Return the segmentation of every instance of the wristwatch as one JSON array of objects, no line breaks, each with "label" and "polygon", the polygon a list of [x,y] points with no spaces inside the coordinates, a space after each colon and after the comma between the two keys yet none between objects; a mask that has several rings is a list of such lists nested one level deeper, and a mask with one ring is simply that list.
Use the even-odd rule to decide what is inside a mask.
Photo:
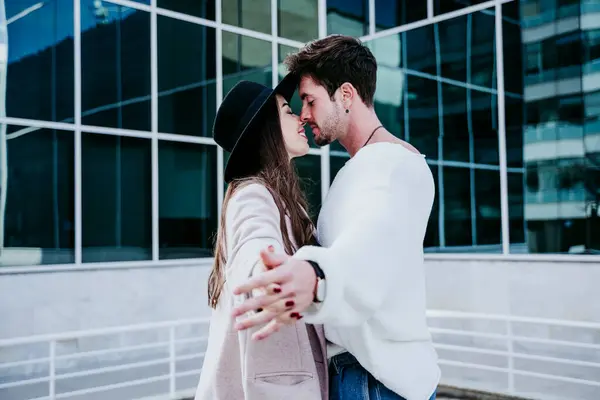
[{"label": "wristwatch", "polygon": [[320,303],[324,301],[326,292],[326,284],[325,275],[323,271],[317,263],[308,259],[307,261],[313,268],[315,272],[317,281],[315,291],[313,302]]}]

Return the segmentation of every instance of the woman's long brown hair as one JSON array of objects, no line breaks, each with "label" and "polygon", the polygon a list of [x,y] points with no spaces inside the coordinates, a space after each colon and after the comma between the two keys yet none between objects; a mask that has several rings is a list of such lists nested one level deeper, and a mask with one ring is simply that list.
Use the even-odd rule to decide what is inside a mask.
[{"label": "woman's long brown hair", "polygon": [[284,249],[287,254],[292,255],[295,251],[292,240],[289,236],[285,216],[290,218],[293,241],[299,246],[315,243],[314,226],[308,215],[307,201],[300,187],[298,176],[286,150],[279,119],[279,108],[274,96],[267,106],[263,122],[259,122],[261,132],[254,146],[246,150],[260,152],[260,162],[257,171],[249,171],[248,176],[230,182],[224,197],[219,226],[215,243],[213,267],[208,280],[208,299],[210,307],[216,308],[225,283],[226,247],[225,217],[227,210],[227,205],[233,194],[241,187],[254,182],[263,184],[271,193],[279,211],[280,219],[280,227],[283,239]]}]

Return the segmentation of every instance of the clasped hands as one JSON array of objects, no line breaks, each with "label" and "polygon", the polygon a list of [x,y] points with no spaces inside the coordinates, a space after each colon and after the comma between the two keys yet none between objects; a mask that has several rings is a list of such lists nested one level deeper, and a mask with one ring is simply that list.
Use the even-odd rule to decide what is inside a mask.
[{"label": "clasped hands", "polygon": [[295,259],[287,255],[274,253],[274,249],[270,245],[269,249],[261,251],[262,270],[234,289],[234,295],[249,295],[245,301],[233,309],[232,315],[235,319],[249,312],[255,312],[243,319],[239,319],[235,326],[237,330],[243,330],[262,325],[266,325],[252,335],[252,340],[262,340],[279,330],[283,325],[296,323],[302,317],[302,313],[313,303],[316,280],[316,275],[311,265],[305,261]]}]

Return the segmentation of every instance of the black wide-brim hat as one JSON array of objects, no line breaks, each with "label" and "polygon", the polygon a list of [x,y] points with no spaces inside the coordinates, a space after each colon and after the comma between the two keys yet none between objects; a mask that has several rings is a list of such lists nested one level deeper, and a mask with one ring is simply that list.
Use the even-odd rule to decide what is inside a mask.
[{"label": "black wide-brim hat", "polygon": [[224,179],[227,184],[235,179],[246,177],[258,171],[259,150],[255,145],[258,141],[257,139],[261,132],[258,128],[267,110],[265,106],[277,94],[282,95],[289,103],[298,85],[298,80],[293,74],[287,74],[274,89],[270,88],[258,83],[249,81],[240,81],[228,92],[218,109],[213,128],[213,137],[216,143],[230,154],[224,173]]}]

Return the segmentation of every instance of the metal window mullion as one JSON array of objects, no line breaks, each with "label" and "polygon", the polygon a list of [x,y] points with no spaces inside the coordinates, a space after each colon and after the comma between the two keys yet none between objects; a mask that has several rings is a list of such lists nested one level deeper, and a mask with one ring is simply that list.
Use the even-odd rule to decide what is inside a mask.
[{"label": "metal window mullion", "polygon": [[[438,224],[440,247],[443,248],[446,246],[445,235],[445,214],[444,191],[444,175],[443,166],[441,163],[438,167]],[[437,82],[438,105],[438,160],[443,160],[443,139],[444,135],[443,102],[443,96],[442,83],[439,79],[435,81]],[[434,37],[436,53],[436,72],[438,76],[441,76],[441,59],[439,43],[439,29],[437,23],[434,26]]]},{"label": "metal window mullion", "polygon": [[76,265],[82,264],[82,192],[81,188],[82,182],[82,142],[81,119],[81,48],[81,13],[80,0],[73,0],[74,36],[74,102],[75,106],[74,115],[75,128],[74,135],[74,218],[75,225],[74,252],[74,261]]},{"label": "metal window mullion", "polygon": [[[472,245],[477,246],[477,221],[475,188],[475,168],[469,168],[470,192],[470,208]],[[467,121],[469,140],[469,160],[472,165],[475,162],[474,157],[474,140],[472,116],[472,91],[470,87],[466,87],[466,94]],[[472,28],[472,14],[468,14],[467,17],[466,44],[466,77],[467,85],[471,84],[471,62]]]},{"label": "metal window mullion", "polygon": [[[321,171],[321,203],[324,200],[329,190],[331,177],[330,168],[330,145],[321,147],[320,163]],[[327,7],[326,0],[318,0],[318,34],[319,38],[323,38],[327,36]]]},{"label": "metal window mullion", "polygon": [[151,131],[152,135],[151,140],[151,154],[152,192],[152,260],[156,261],[160,259],[159,250],[159,244],[160,238],[159,225],[159,159],[158,128],[158,68],[157,25],[157,11],[156,13],[157,0],[151,0],[151,20],[150,29],[151,61]]},{"label": "metal window mullion", "polygon": [[[223,97],[223,79],[222,56],[222,31],[221,27],[222,15],[222,0],[216,0],[215,5],[216,22],[217,24],[215,37],[216,39],[216,84],[216,108],[217,110],[222,101]],[[221,216],[222,202],[223,204],[225,186],[224,181],[224,150],[219,146],[217,146],[217,166],[216,170],[217,178],[217,216]]]},{"label": "metal window mullion", "polygon": [[505,115],[504,67],[503,48],[503,36],[502,3],[497,3],[495,7],[495,25],[496,47],[496,71],[498,98],[498,135],[499,153],[500,175],[501,211],[502,252],[504,255],[509,254],[510,243],[509,228],[509,220],[507,170],[506,138]]}]

